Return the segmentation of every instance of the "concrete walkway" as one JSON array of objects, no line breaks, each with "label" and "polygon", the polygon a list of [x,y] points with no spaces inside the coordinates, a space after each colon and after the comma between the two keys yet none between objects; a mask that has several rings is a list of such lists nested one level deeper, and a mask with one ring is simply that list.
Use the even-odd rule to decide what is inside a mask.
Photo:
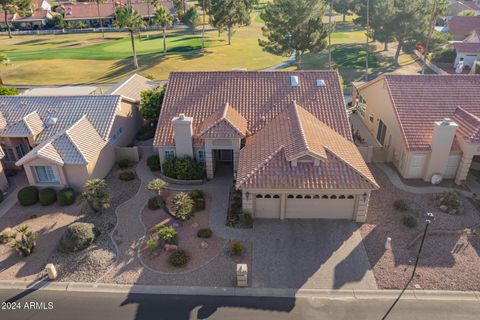
[{"label": "concrete walkway", "polygon": [[390,167],[384,163],[375,163],[375,165],[383,171],[387,176],[392,184],[399,189],[408,192],[416,194],[431,194],[449,192],[455,191],[466,197],[472,197],[472,192],[470,192],[455,188],[432,186],[417,187],[404,184],[403,182],[395,170]]},{"label": "concrete walkway", "polygon": [[17,202],[17,195],[19,190],[28,185],[28,181],[25,174],[23,172],[15,176],[9,178],[10,185],[5,195],[5,199],[0,203],[0,218],[8,212]]}]

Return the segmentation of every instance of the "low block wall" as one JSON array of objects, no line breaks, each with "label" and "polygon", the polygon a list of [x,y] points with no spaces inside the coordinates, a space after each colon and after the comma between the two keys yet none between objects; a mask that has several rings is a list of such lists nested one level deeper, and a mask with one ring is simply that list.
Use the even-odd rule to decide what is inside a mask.
[{"label": "low block wall", "polygon": [[158,174],[160,175],[161,179],[165,180],[167,182],[172,184],[185,185],[199,185],[203,184],[204,181],[202,180],[180,180],[172,178],[166,176],[162,173],[159,172]]},{"label": "low block wall", "polygon": [[115,149],[115,153],[116,161],[127,159],[132,162],[139,162],[140,158],[138,150],[138,147],[134,146],[135,147],[116,147]]}]

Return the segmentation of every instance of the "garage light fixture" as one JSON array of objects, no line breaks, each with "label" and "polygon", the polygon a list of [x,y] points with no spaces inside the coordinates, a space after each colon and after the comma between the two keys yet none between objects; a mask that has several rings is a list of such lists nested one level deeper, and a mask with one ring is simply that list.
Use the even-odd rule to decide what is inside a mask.
[{"label": "garage light fixture", "polygon": [[250,194],[248,191],[245,193],[246,199],[247,200],[249,200]]},{"label": "garage light fixture", "polygon": [[367,193],[364,193],[362,196],[363,201],[364,203],[367,199]]}]

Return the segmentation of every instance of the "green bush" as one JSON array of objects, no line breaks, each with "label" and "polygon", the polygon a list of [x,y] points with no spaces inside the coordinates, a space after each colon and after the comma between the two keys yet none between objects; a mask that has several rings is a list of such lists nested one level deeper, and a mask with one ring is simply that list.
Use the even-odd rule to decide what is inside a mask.
[{"label": "green bush", "polygon": [[153,138],[155,134],[155,127],[142,127],[138,132],[136,137],[138,140],[143,141],[148,140]]},{"label": "green bush", "polygon": [[14,96],[19,94],[20,92],[19,90],[15,88],[11,88],[0,85],[0,95],[5,95]]},{"label": "green bush", "polygon": [[118,166],[122,169],[124,169],[130,167],[131,165],[130,161],[127,159],[123,159],[119,161],[118,162]]},{"label": "green bush", "polygon": [[174,227],[170,226],[166,227],[167,226],[163,226],[163,228],[160,228],[158,231],[159,238],[165,243],[168,244],[177,244],[177,232]]},{"label": "green bush", "polygon": [[404,216],[403,215],[402,221],[405,226],[411,228],[413,228],[417,226],[417,218],[415,216],[408,214]]},{"label": "green bush", "polygon": [[396,200],[393,203],[394,208],[400,211],[405,211],[409,210],[409,206],[408,205],[404,200],[400,199]]},{"label": "green bush", "polygon": [[190,196],[186,193],[185,192],[181,192],[177,194],[176,194],[173,199],[172,201],[175,212],[175,215],[176,219],[183,221],[189,220],[193,215],[193,201]]},{"label": "green bush", "polygon": [[249,213],[243,213],[242,218],[243,216],[243,221],[246,227],[252,227],[253,225],[253,218],[251,214]]},{"label": "green bush", "polygon": [[244,251],[244,247],[242,243],[240,241],[236,240],[235,240],[230,243],[228,251],[229,251],[230,255],[235,256],[240,256],[242,255]]},{"label": "green bush", "polygon": [[23,188],[18,192],[17,197],[17,198],[19,202],[22,206],[29,206],[33,205],[37,203],[39,199],[39,193],[37,188],[33,186],[28,186]]},{"label": "green bush", "polygon": [[212,235],[212,230],[208,228],[202,228],[204,229],[199,229],[197,233],[197,237],[200,238],[210,238]]},{"label": "green bush", "polygon": [[164,207],[164,201],[161,197],[157,196],[153,196],[155,197],[151,197],[148,201],[148,208],[151,210],[157,210],[163,207]]},{"label": "green bush", "polygon": [[460,202],[458,193],[454,192],[447,192],[443,194],[442,195],[440,199],[440,205],[444,205],[448,207],[447,211],[455,210],[453,209],[458,209]]},{"label": "green bush", "polygon": [[73,204],[75,201],[75,193],[73,189],[68,187],[65,188],[58,191],[58,200],[61,206],[68,206]]},{"label": "green bush", "polygon": [[190,196],[193,200],[200,199],[204,199],[204,194],[202,190],[196,189],[192,189],[189,194]]},{"label": "green bush", "polygon": [[199,211],[204,210],[206,206],[205,204],[205,200],[204,196],[203,191],[197,189],[193,189],[189,194],[189,195],[192,199],[194,202],[194,207],[195,211]]},{"label": "green bush", "polygon": [[130,181],[135,179],[135,173],[132,171],[124,171],[119,174],[118,178],[123,181]]},{"label": "green bush", "polygon": [[453,63],[455,60],[456,56],[456,52],[454,48],[448,48],[436,53],[432,56],[432,61],[435,62],[444,62]]},{"label": "green bush", "polygon": [[146,243],[147,247],[150,252],[154,252],[158,247],[158,240],[154,238],[149,238]]},{"label": "green bush", "polygon": [[149,167],[151,171],[159,171],[160,169],[160,160],[158,155],[152,155],[147,158],[147,166]]},{"label": "green bush", "polygon": [[60,249],[65,252],[74,252],[82,250],[90,246],[95,240],[99,233],[95,226],[91,223],[75,222],[68,226],[61,238],[60,243]]},{"label": "green bush", "polygon": [[187,264],[189,260],[189,256],[188,255],[185,251],[181,250],[178,250],[174,252],[169,256],[168,260],[170,264],[176,267],[180,267],[185,265]]},{"label": "green bush", "polygon": [[204,174],[204,168],[202,164],[197,162],[189,157],[184,157],[180,158],[174,158],[168,159],[163,163],[162,168],[162,172],[167,176],[175,179],[184,180],[198,180],[203,178]]},{"label": "green bush", "polygon": [[46,188],[39,191],[39,200],[42,206],[47,206],[54,203],[57,199],[57,194],[55,190],[51,188]]}]

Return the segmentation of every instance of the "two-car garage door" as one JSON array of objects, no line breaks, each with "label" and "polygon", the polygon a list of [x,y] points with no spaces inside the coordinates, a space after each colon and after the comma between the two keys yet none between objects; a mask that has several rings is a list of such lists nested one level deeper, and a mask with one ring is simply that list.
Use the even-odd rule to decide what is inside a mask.
[{"label": "two-car garage door", "polygon": [[[290,194],[286,196],[285,218],[290,219],[354,219],[355,197],[352,195],[310,195]],[[280,195],[273,195],[267,194],[263,195],[257,194],[255,201],[255,218],[280,218],[281,202]]]}]

